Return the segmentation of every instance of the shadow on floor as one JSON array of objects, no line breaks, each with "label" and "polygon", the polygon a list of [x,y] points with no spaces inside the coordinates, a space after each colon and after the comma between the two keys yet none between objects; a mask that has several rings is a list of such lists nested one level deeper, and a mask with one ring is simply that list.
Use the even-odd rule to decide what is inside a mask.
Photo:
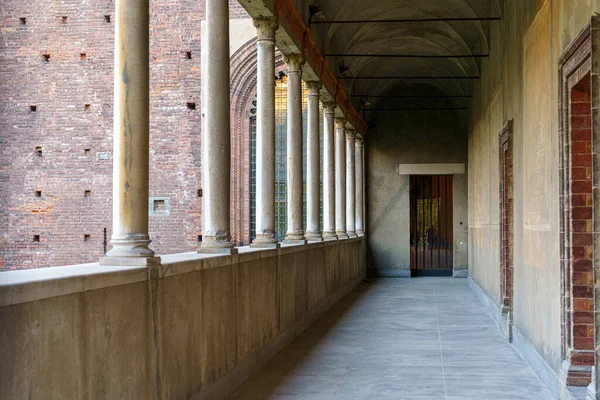
[{"label": "shadow on floor", "polygon": [[230,400],[288,399],[303,400],[371,400],[422,400],[426,399],[467,400],[497,399],[502,400],[551,400],[552,396],[530,367],[507,342],[491,316],[468,288],[466,280],[449,278],[429,277],[408,279],[379,279],[361,285],[335,305],[231,396]]}]

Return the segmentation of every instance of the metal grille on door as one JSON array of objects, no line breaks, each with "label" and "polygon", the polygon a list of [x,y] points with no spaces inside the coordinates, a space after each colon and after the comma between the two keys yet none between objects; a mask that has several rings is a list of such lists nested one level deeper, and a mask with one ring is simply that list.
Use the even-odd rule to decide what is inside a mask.
[{"label": "metal grille on door", "polygon": [[410,222],[411,270],[453,270],[453,227],[452,176],[439,176],[411,175],[410,180]]}]

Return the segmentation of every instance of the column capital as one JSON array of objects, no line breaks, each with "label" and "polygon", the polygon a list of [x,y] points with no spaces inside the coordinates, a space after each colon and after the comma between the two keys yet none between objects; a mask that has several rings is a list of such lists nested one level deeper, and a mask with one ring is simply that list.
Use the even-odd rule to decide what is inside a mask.
[{"label": "column capital", "polygon": [[335,128],[340,129],[341,129],[345,128],[346,120],[346,119],[342,117],[338,117],[334,119],[335,123]]},{"label": "column capital", "polygon": [[361,136],[357,134],[355,137],[355,142],[356,146],[363,146],[363,140],[362,136]]},{"label": "column capital", "polygon": [[335,102],[322,102],[323,110],[324,113],[327,114],[333,114],[335,110],[335,106],[336,106]]},{"label": "column capital", "polygon": [[346,129],[345,131],[346,139],[350,141],[354,141],[355,140],[356,132],[354,129]]},{"label": "column capital", "polygon": [[257,29],[257,34],[258,40],[266,40],[275,41],[275,33],[279,25],[277,21],[273,18],[261,18],[259,19],[254,19],[253,22],[254,25]]},{"label": "column capital", "polygon": [[317,96],[320,94],[320,90],[322,86],[321,82],[319,81],[305,81],[308,91],[308,95],[311,96]]},{"label": "column capital", "polygon": [[286,65],[288,72],[296,72],[301,71],[302,65],[304,64],[305,60],[303,55],[301,54],[294,53],[292,54],[284,55],[284,62]]}]

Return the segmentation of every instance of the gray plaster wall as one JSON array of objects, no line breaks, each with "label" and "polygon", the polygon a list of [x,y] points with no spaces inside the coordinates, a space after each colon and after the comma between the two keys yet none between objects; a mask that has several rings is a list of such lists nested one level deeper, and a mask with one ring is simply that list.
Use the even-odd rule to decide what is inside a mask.
[{"label": "gray plaster wall", "polygon": [[569,44],[589,22],[592,14],[600,9],[600,0],[512,0],[504,2],[503,20],[491,25],[490,58],[482,60],[481,80],[476,83],[469,125],[469,273],[475,281],[496,304],[500,304],[499,226],[498,135],[504,123],[514,118],[514,240],[513,313],[514,327],[557,373],[560,369],[561,360],[559,226],[558,73],[558,59]]},{"label": "gray plaster wall", "polygon": [[[368,276],[409,276],[410,258],[410,213],[409,176],[398,174],[398,164],[443,163],[467,163],[467,134],[464,110],[462,117],[453,111],[413,111],[378,113],[366,139],[366,173],[367,237],[368,247],[367,256]],[[454,175],[454,230],[455,268],[460,269],[467,268],[467,175]],[[381,108],[389,106],[383,103]]]}]

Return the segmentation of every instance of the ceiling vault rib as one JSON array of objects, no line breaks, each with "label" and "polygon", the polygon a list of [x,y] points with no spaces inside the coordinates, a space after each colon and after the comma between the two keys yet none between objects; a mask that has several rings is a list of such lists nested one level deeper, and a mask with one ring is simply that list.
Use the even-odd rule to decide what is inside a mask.
[{"label": "ceiling vault rib", "polygon": [[415,19],[391,19],[369,20],[326,20],[322,21],[316,20],[311,21],[311,24],[352,24],[375,23],[412,23],[435,22],[458,22],[481,21],[498,21],[502,19],[501,17],[466,17],[446,18],[443,17],[439,18]]},{"label": "ceiling vault rib", "polygon": [[398,54],[357,54],[335,53],[330,54],[325,54],[326,57],[341,57],[372,58],[406,58],[447,59],[472,58],[485,58],[489,57],[489,54],[457,55],[418,55],[404,54],[406,55]]}]

